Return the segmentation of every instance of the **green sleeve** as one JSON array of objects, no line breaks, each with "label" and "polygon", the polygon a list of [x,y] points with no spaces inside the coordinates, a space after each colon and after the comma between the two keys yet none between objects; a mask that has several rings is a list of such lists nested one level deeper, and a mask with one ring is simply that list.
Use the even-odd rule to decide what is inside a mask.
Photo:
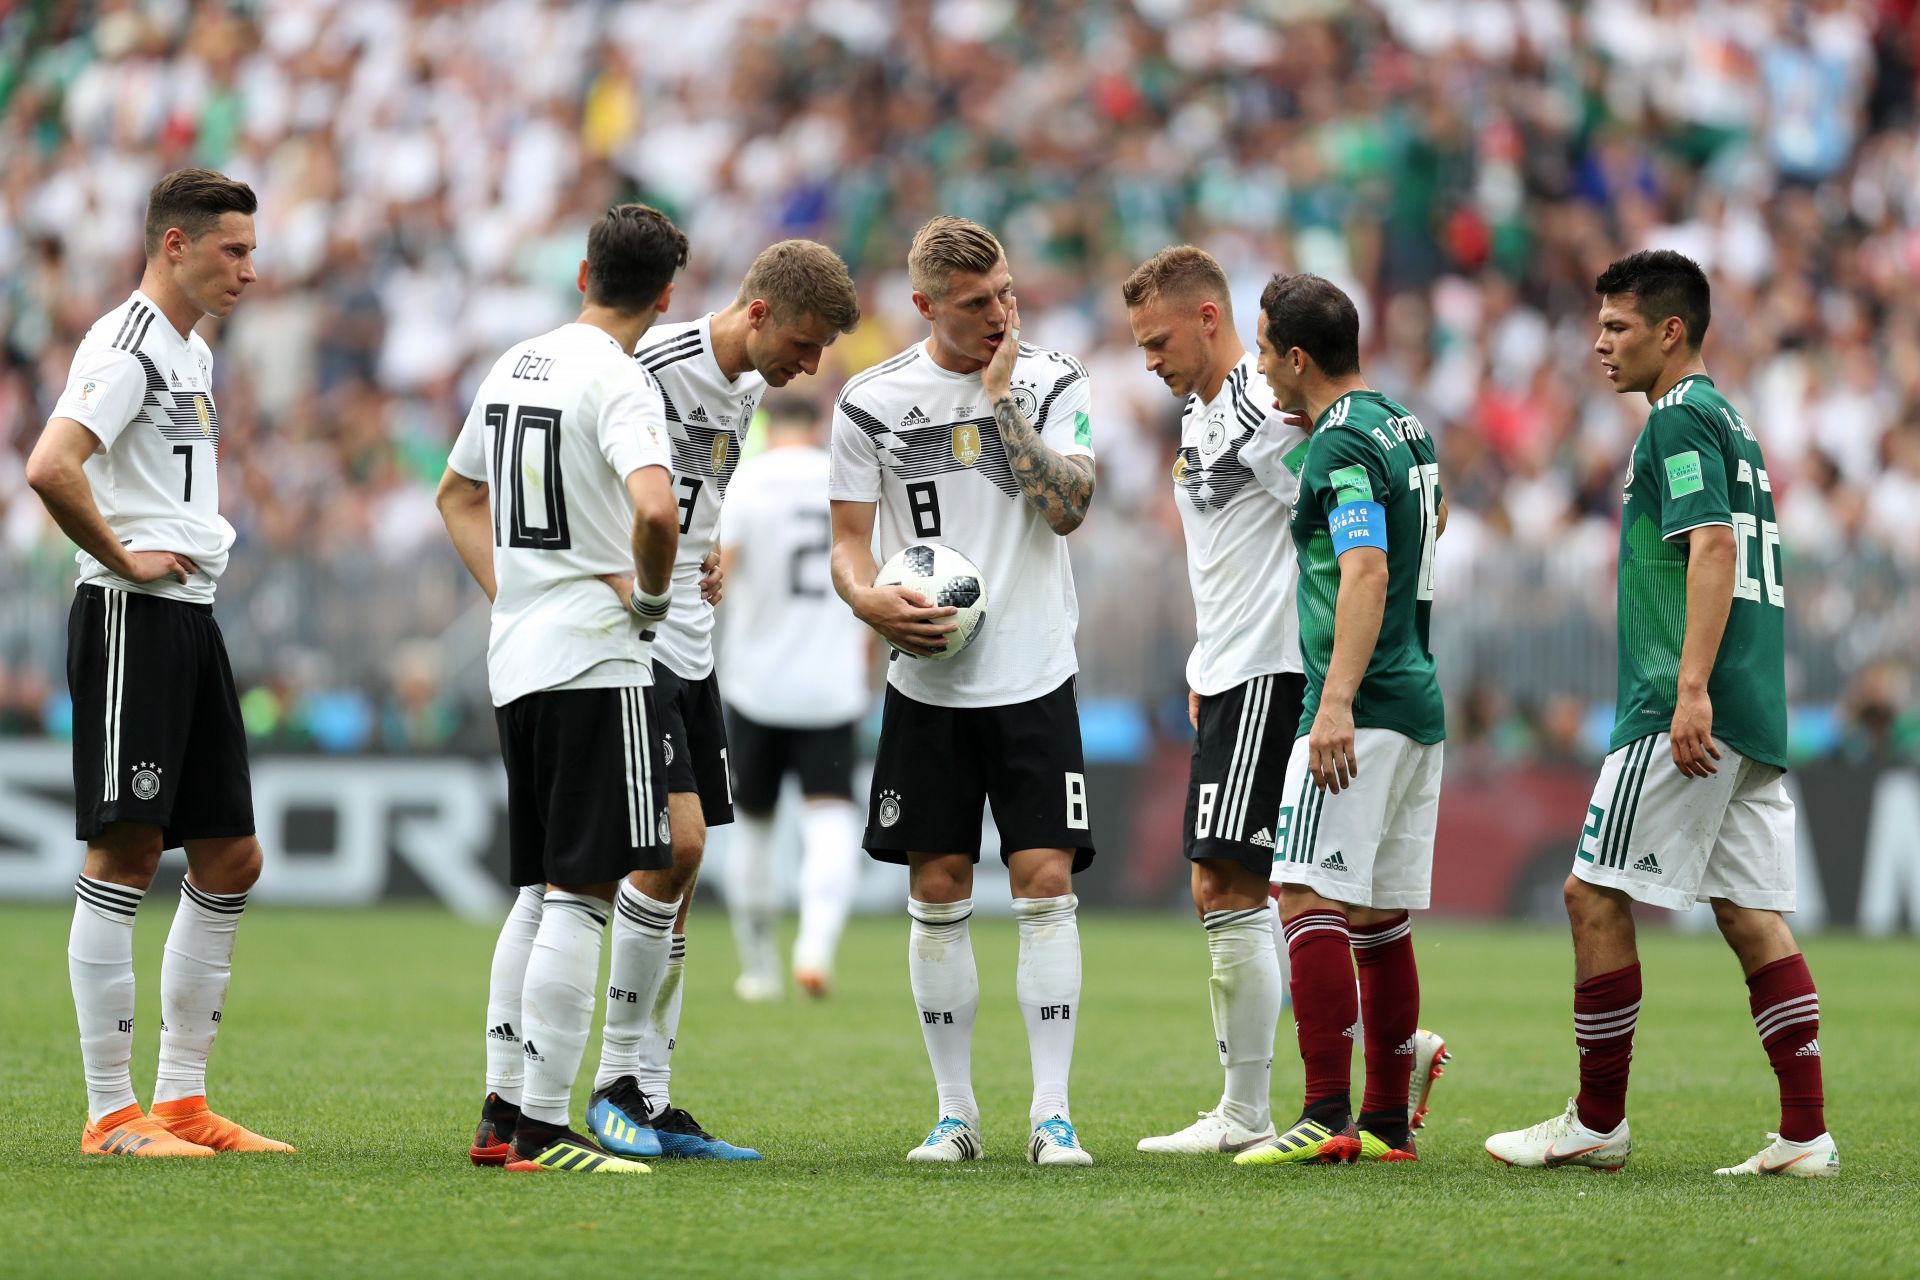
[{"label": "green sleeve", "polygon": [[1302,476],[1302,484],[1309,488],[1322,511],[1329,514],[1349,502],[1368,501],[1385,504],[1389,494],[1389,484],[1383,458],[1378,449],[1360,432],[1342,427],[1322,428],[1313,436]]},{"label": "green sleeve", "polygon": [[1664,539],[1705,524],[1732,524],[1728,487],[1728,438],[1726,430],[1693,406],[1678,405],[1654,411],[1647,428],[1659,501],[1661,534]]}]

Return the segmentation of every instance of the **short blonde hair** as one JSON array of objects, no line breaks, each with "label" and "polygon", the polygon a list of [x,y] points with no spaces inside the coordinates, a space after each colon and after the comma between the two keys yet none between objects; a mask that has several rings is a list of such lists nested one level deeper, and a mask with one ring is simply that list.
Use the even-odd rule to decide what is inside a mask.
[{"label": "short blonde hair", "polygon": [[810,240],[792,239],[772,244],[757,255],[744,277],[736,301],[743,305],[755,299],[764,300],[777,318],[789,321],[809,316],[832,325],[838,333],[850,333],[858,324],[861,316],[856,288],[842,259],[826,246]]},{"label": "short blonde hair", "polygon": [[983,227],[968,219],[950,215],[935,216],[922,226],[913,239],[908,258],[909,277],[914,290],[931,298],[944,297],[955,272],[985,274],[1006,256],[999,241]]},{"label": "short blonde hair", "polygon": [[1216,302],[1225,310],[1230,309],[1230,288],[1224,269],[1210,253],[1193,245],[1177,245],[1164,248],[1136,269],[1122,285],[1123,301],[1130,308],[1151,304],[1163,298],[1197,298]]}]

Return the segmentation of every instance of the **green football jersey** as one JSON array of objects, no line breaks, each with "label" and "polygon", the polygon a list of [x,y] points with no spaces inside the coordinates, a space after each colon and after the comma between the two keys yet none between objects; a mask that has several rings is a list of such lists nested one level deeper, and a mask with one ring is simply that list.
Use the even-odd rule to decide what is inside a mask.
[{"label": "green football jersey", "polygon": [[[1309,441],[1291,526],[1300,566],[1297,605],[1307,690],[1297,737],[1311,731],[1333,650],[1339,581],[1338,546],[1384,544],[1388,565],[1388,591],[1378,640],[1353,702],[1354,726],[1387,728],[1427,745],[1445,738],[1444,707],[1428,640],[1434,581],[1433,559],[1441,493],[1434,446],[1424,426],[1402,406],[1373,390],[1343,395],[1319,417]],[[1355,503],[1374,503],[1384,509],[1384,528],[1366,525],[1353,507],[1336,520],[1336,511]]]},{"label": "green football jersey", "polygon": [[1714,736],[1749,758],[1785,768],[1784,599],[1778,529],[1769,479],[1756,436],[1707,376],[1687,376],[1657,402],[1633,448],[1625,485],[1618,562],[1618,668],[1617,709],[1610,750],[1669,729],[1675,711],[1678,674],[1686,623],[1687,548],[1671,539],[1690,529],[1726,524],[1734,530],[1736,555],[1733,598],[1724,635],[1708,681]]}]

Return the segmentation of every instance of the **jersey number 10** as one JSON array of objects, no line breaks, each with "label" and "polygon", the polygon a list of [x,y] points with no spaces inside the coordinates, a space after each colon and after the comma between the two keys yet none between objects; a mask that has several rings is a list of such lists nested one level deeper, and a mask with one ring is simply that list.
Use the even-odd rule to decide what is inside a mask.
[{"label": "jersey number 10", "polygon": [[571,545],[566,508],[560,452],[561,411],[552,408],[519,405],[509,426],[509,405],[488,404],[483,419],[493,433],[492,461],[494,545],[537,550],[569,550]]}]

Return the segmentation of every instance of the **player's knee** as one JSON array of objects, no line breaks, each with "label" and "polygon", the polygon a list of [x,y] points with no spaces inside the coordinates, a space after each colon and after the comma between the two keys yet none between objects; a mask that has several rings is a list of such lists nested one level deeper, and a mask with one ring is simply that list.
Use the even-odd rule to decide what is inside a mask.
[{"label": "player's knee", "polygon": [[1631,915],[1624,895],[1595,886],[1570,873],[1563,887],[1563,898],[1571,926],[1578,934],[1615,933],[1631,926]]},{"label": "player's knee", "polygon": [[188,850],[190,869],[195,883],[212,893],[231,894],[248,892],[258,881],[263,865],[263,853],[257,838],[249,836],[237,839],[208,843],[195,842]]},{"label": "player's knee", "polygon": [[932,903],[944,903],[960,901],[970,896],[972,887],[971,866],[963,872],[956,868],[938,863],[928,863],[915,868],[911,876],[911,894],[916,900]]}]

